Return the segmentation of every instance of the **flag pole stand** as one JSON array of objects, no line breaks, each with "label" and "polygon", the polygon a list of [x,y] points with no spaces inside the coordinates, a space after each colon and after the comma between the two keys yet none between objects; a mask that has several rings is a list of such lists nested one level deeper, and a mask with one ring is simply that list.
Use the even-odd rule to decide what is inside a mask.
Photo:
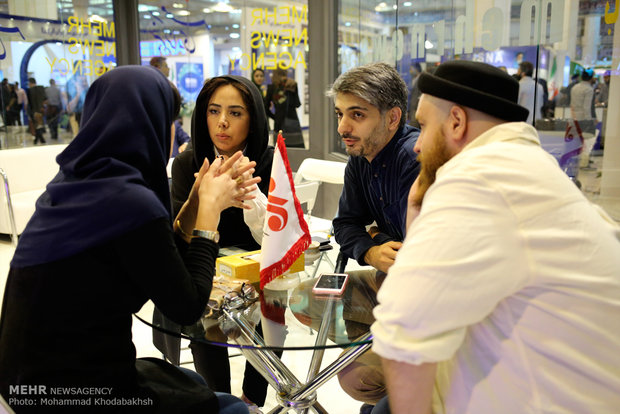
[{"label": "flag pole stand", "polygon": [[300,284],[300,279],[298,271],[292,274],[287,271],[285,273],[275,278],[264,286],[265,289],[275,290],[279,291],[292,289],[296,287]]}]

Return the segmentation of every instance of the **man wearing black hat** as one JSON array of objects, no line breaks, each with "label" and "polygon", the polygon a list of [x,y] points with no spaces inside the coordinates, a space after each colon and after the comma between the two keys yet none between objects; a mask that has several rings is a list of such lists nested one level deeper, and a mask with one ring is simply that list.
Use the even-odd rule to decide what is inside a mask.
[{"label": "man wearing black hat", "polygon": [[[500,413],[504,414],[543,413],[616,413],[620,402],[620,319],[612,315],[620,315],[620,230],[610,217],[589,202],[558,166],[554,158],[542,149],[535,129],[524,122],[529,112],[517,104],[519,83],[497,68],[478,62],[450,61],[439,66],[434,75],[422,74],[418,82],[422,94],[416,115],[422,130],[415,147],[422,165],[421,173],[410,191],[408,234],[379,292],[373,329],[373,349],[382,359],[392,413]],[[386,413],[386,399],[379,403],[373,412]]]}]

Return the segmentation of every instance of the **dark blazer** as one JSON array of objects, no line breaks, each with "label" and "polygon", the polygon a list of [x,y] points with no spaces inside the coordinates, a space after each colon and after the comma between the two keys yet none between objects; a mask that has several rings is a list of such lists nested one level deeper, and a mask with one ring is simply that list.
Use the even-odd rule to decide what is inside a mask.
[{"label": "dark blazer", "polygon": [[[287,147],[304,147],[303,137],[300,122],[295,109],[301,105],[298,93],[297,85],[295,85],[294,91],[282,89],[273,84],[269,84],[265,98],[265,106],[268,110],[268,114],[274,121],[274,139],[277,138],[278,131],[282,130],[285,141]],[[275,108],[275,113],[270,112],[271,104]]]}]

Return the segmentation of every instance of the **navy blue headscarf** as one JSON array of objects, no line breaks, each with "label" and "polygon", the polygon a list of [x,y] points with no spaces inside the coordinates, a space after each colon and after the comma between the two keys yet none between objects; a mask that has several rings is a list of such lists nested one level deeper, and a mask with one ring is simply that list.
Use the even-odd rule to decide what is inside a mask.
[{"label": "navy blue headscarf", "polygon": [[145,66],[123,66],[112,70],[93,82],[86,96],[80,131],[74,140],[57,158],[60,170],[36,203],[36,210],[19,241],[11,266],[18,268],[51,262],[71,256],[111,240],[157,218],[164,217],[170,218],[170,200],[166,167],[169,156],[174,107],[173,91],[167,79],[157,69]]}]

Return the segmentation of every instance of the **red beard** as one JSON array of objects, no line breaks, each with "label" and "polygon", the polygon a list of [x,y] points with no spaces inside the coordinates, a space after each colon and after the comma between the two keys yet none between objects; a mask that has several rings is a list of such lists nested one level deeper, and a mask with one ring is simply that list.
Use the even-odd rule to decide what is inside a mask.
[{"label": "red beard", "polygon": [[440,130],[433,139],[432,144],[425,152],[418,155],[418,160],[421,165],[421,169],[419,176],[418,188],[414,197],[414,202],[417,206],[421,206],[425,194],[431,185],[435,182],[437,170],[453,157],[452,156],[446,144],[445,138]]}]

